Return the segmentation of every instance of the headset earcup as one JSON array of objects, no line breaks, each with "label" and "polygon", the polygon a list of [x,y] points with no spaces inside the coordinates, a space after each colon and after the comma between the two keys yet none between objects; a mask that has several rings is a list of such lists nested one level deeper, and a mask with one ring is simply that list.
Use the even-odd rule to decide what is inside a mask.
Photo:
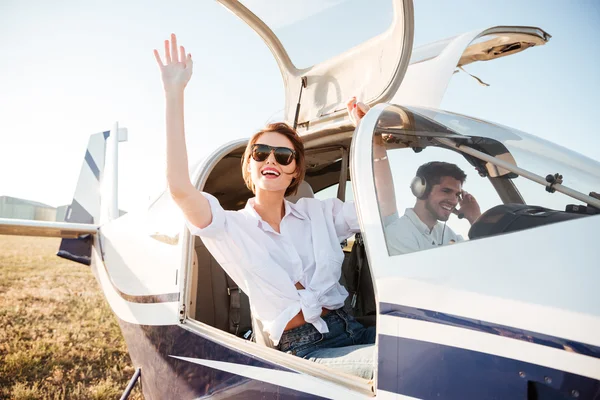
[{"label": "headset earcup", "polygon": [[423,199],[424,196],[427,190],[427,185],[426,181],[423,177],[417,176],[415,176],[411,182],[411,183],[410,187],[413,194],[417,199]]}]

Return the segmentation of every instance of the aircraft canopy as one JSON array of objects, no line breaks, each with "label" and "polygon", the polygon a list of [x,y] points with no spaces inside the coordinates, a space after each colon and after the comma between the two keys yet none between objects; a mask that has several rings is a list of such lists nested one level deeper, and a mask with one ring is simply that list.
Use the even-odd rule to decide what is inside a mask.
[{"label": "aircraft canopy", "polygon": [[346,117],[345,104],[350,97],[357,96],[369,105],[391,100],[401,83],[410,59],[414,32],[412,0],[390,0],[368,3],[355,0],[311,1],[294,0],[285,2],[262,0],[218,0],[256,31],[269,47],[279,66],[284,83],[285,93],[284,119],[292,124],[296,118],[297,104],[300,103],[297,119],[299,132],[319,125],[338,122]]}]

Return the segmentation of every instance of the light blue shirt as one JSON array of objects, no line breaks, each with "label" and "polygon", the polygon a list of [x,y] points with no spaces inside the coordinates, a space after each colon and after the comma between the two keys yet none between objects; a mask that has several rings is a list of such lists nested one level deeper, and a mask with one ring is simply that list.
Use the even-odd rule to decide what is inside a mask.
[{"label": "light blue shirt", "polygon": [[463,241],[463,237],[457,234],[449,227],[438,221],[431,231],[428,226],[423,222],[419,218],[412,208],[407,208],[404,215],[398,219],[397,213],[384,218],[384,228],[389,255],[404,254],[417,251],[434,248],[438,246]]}]

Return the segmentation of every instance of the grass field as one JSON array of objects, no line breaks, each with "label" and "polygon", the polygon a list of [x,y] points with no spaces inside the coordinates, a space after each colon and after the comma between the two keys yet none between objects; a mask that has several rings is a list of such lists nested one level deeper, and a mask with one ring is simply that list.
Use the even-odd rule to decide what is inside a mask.
[{"label": "grass field", "polygon": [[[0,235],[0,399],[118,399],[134,372],[119,327],[94,278],[89,267],[62,259],[55,255],[61,239],[5,236]],[[137,387],[129,399],[142,399],[141,393]]]}]

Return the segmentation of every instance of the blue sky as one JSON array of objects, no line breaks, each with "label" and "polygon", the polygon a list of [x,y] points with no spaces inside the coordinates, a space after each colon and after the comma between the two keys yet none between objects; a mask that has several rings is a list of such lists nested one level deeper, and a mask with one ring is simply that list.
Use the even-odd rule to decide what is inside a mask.
[{"label": "blue sky", "polygon": [[[120,146],[120,206],[128,210],[147,203],[164,185],[164,106],[160,78],[152,53],[172,31],[195,57],[195,71],[186,93],[186,130],[191,161],[202,157],[224,141],[248,136],[283,107],[283,92],[279,72],[266,46],[251,30],[218,3],[210,1],[123,1],[83,2],[74,0],[42,1],[3,0],[0,4],[0,45],[3,56],[0,73],[0,194],[26,198],[55,206],[70,203],[90,134],[109,129],[116,120],[129,129],[129,142]],[[492,85],[486,89],[464,74],[455,74],[441,108],[498,122],[540,136],[595,159],[600,159],[600,133],[594,123],[600,101],[600,79],[596,39],[600,36],[600,3],[593,1],[515,1],[489,2],[420,0],[415,2],[415,45],[424,44],[472,30],[497,25],[519,25],[538,26],[553,36],[548,45],[501,59],[472,65],[466,69]],[[363,35],[377,33],[386,17],[362,9],[364,2],[353,0],[344,2],[313,0],[285,5],[285,10],[273,10],[274,17],[283,12],[298,16],[298,3],[306,8],[331,6],[343,13],[321,43],[314,43],[320,36],[312,36],[309,46],[350,46]]]}]

